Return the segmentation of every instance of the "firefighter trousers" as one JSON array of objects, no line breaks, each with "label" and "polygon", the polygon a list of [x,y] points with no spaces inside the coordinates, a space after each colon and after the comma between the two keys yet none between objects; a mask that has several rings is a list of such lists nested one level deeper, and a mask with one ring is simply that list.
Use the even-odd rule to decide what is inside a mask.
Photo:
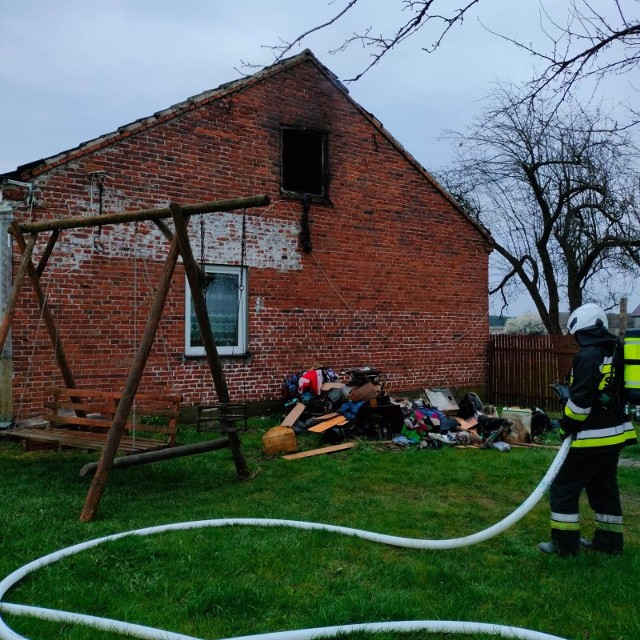
[{"label": "firefighter trousers", "polygon": [[617,480],[617,470],[619,451],[596,453],[571,450],[550,488],[551,530],[552,541],[559,553],[572,555],[578,553],[580,546],[580,525],[579,500],[582,490],[585,489],[589,504],[595,515],[595,531],[592,542],[595,549],[610,553],[621,553],[623,546],[623,524],[622,511]]}]

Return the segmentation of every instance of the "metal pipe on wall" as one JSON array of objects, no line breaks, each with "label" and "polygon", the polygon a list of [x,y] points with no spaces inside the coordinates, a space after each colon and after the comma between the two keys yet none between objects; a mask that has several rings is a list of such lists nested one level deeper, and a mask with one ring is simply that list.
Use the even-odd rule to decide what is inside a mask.
[{"label": "metal pipe on wall", "polygon": [[[13,220],[13,209],[8,203],[0,201],[0,318],[4,313],[12,285],[12,237],[9,233],[9,227]],[[0,428],[6,428],[12,423],[12,359],[11,336],[10,334],[0,354]]]}]

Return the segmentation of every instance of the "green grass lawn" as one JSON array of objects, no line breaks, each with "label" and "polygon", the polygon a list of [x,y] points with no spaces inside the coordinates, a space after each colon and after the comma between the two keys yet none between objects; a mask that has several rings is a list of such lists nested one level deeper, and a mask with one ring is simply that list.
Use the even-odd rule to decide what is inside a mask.
[{"label": "green grass lawn", "polygon": [[[531,629],[573,640],[632,640],[640,638],[640,619],[636,593],[640,580],[640,466],[622,466],[618,471],[626,521],[626,551],[620,558],[584,553],[576,558],[561,559],[540,554],[535,545],[550,536],[547,499],[507,532],[475,546],[445,551],[415,550],[391,547],[332,533],[281,528],[229,527],[165,533],[148,537],[130,537],[96,547],[31,574],[4,596],[6,601],[103,616],[210,639],[321,626],[397,620],[458,620],[501,624]],[[398,450],[381,443],[359,443],[355,449],[327,456],[288,461],[262,454],[261,435],[274,421],[257,420],[242,438],[253,477],[245,482],[237,480],[229,449],[111,473],[95,522],[78,521],[89,483],[77,475],[81,466],[97,456],[80,452],[24,454],[18,445],[0,441],[0,579],[27,562],[67,546],[117,532],[182,521],[235,517],[275,518],[320,522],[403,536],[433,539],[460,537],[487,528],[514,511],[535,488],[554,458],[555,450],[515,448],[509,453],[480,449]],[[55,624],[27,617],[5,616],[12,629],[33,640],[105,640],[123,636],[70,625]],[[319,436],[309,434],[299,438],[303,449],[320,446]],[[584,501],[583,533],[592,534],[592,514]],[[471,636],[412,633],[404,638],[467,638]],[[640,461],[640,446],[626,450],[625,458]],[[180,434],[183,442],[202,437],[186,430]]]}]

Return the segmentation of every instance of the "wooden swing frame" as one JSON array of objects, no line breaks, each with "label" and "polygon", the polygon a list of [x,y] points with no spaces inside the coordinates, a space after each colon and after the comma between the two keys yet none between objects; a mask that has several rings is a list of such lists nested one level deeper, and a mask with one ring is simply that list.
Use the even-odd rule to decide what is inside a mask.
[{"label": "wooden swing frame", "polygon": [[[14,221],[9,229],[22,256],[0,327],[0,352],[7,339],[25,277],[29,277],[53,347],[58,366],[67,389],[75,389],[76,386],[55,321],[40,282],[61,230],[84,228],[141,221],[152,221],[171,244],[147,319],[143,335],[131,366],[108,432],[99,462],[95,464],[95,470],[80,517],[82,521],[94,520],[111,469],[139,464],[226,447],[230,448],[239,478],[248,478],[249,472],[234,421],[225,415],[224,407],[230,404],[229,392],[207,311],[205,298],[187,230],[190,216],[265,206],[271,202],[267,195],[180,206],[172,202],[168,208],[152,209],[50,220],[20,224]],[[226,437],[212,442],[147,452],[115,460],[144,370],[154,342],[179,255],[182,259],[189,284],[209,369],[222,413],[221,428]],[[38,234],[44,232],[52,232],[37,266],[31,261]],[[163,222],[167,218],[173,218],[174,232]],[[117,460],[130,458],[129,463],[117,464]]]}]

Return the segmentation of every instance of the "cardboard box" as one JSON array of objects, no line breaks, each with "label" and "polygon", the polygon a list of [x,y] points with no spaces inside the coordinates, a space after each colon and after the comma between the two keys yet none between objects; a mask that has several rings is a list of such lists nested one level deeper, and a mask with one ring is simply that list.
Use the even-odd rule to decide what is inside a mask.
[{"label": "cardboard box", "polygon": [[429,404],[433,407],[447,415],[458,413],[459,407],[451,391],[447,388],[426,388],[424,391],[425,396]]},{"label": "cardboard box", "polygon": [[377,397],[380,391],[379,387],[376,386],[369,382],[361,386],[352,388],[348,395],[349,400],[355,402],[372,400]]}]

